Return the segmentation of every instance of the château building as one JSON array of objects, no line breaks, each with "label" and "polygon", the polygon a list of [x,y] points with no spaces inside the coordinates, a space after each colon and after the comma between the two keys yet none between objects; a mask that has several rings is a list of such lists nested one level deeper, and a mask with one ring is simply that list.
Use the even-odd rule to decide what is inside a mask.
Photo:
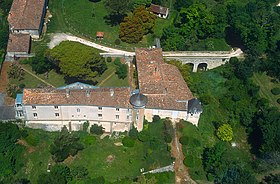
[{"label": "ch\u00e2teau building", "polygon": [[187,120],[197,126],[200,115],[202,111],[201,104],[192,94],[180,73],[177,67],[164,62],[161,49],[136,49],[136,67],[138,75],[138,81],[139,89],[133,89],[130,87],[99,87],[77,82],[60,88],[48,88],[24,89],[22,94],[17,95],[15,107],[16,109],[16,117],[24,120],[27,126],[34,128],[40,128],[51,131],[60,130],[64,125],[71,131],[81,130],[84,122],[88,121],[90,126],[94,124],[102,125],[107,133],[129,131],[134,125],[140,132],[143,128],[143,123],[144,119],[152,121],[153,116],[157,115],[163,118],[169,118],[173,121],[178,121],[181,119]]}]

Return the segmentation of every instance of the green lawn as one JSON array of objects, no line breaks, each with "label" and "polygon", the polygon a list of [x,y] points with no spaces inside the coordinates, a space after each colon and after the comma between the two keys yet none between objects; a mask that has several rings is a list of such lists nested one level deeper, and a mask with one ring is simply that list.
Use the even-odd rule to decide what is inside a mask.
[{"label": "green lawn", "polygon": [[9,83],[18,85],[23,84],[25,85],[25,88],[35,88],[45,86],[47,85],[45,84],[36,78],[29,74],[28,73],[24,72],[24,78],[22,80],[14,79],[9,78],[11,79],[9,79]]},{"label": "green lawn", "polygon": [[271,105],[279,108],[280,110],[280,104],[277,103],[277,99],[280,98],[280,95],[278,95],[276,96],[271,93],[271,89],[275,87],[276,87],[280,88],[280,83],[274,83],[270,80],[274,79],[270,77],[264,73],[254,73],[253,77],[252,78],[256,85],[258,85],[260,88],[259,95],[262,97],[267,99]]}]

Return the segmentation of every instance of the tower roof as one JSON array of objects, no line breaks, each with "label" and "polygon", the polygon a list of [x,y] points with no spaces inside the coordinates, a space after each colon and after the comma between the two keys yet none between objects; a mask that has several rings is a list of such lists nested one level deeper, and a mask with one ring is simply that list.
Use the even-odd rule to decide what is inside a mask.
[{"label": "tower roof", "polygon": [[141,108],[145,107],[148,101],[147,97],[144,95],[140,93],[136,93],[138,94],[133,94],[130,98],[130,104],[135,108]]}]

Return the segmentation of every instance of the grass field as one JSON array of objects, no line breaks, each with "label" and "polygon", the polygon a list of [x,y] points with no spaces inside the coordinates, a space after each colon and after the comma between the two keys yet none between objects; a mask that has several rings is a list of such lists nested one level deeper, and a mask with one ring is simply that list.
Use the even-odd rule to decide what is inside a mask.
[{"label": "grass field", "polygon": [[256,85],[258,85],[260,88],[259,95],[262,97],[267,99],[272,106],[278,107],[279,110],[280,108],[280,104],[277,103],[277,99],[280,98],[280,95],[278,95],[276,96],[271,93],[271,89],[275,87],[276,87],[280,88],[280,83],[274,83],[270,80],[272,80],[272,78],[268,76],[264,73],[254,73],[253,77],[252,78]]},{"label": "grass field", "polygon": [[10,77],[9,82],[9,83],[19,85],[24,84],[25,86],[25,88],[35,88],[45,86],[47,85],[45,84],[33,76],[29,74],[26,72],[24,72],[24,78],[21,80],[15,79],[11,79]]}]

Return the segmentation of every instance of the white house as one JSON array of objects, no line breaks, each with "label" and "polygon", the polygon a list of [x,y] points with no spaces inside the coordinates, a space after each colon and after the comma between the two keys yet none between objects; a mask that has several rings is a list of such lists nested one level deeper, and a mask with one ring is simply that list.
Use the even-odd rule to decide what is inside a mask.
[{"label": "white house", "polygon": [[166,19],[167,18],[169,13],[169,9],[166,7],[158,6],[160,5],[151,4],[149,8],[150,12],[151,12],[157,15],[158,17]]}]

